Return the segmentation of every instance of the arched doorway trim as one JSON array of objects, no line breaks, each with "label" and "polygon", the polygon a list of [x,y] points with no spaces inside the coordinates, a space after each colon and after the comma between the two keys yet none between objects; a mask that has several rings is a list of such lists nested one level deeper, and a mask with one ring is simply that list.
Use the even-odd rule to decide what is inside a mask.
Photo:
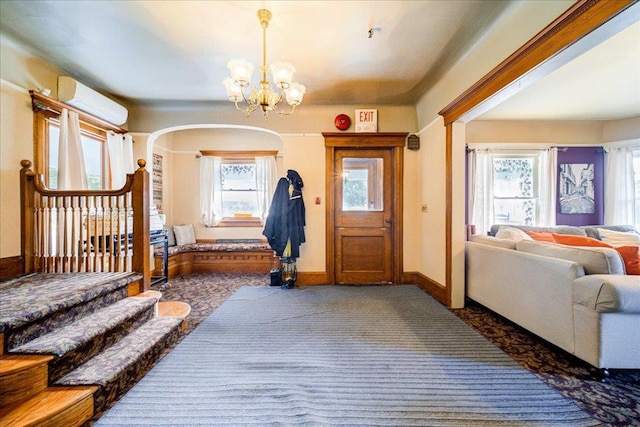
[{"label": "arched doorway trim", "polygon": [[282,137],[278,133],[268,129],[250,126],[227,124],[191,124],[185,125],[174,126],[158,130],[150,134],[147,140],[146,155],[147,163],[151,164],[153,153],[153,146],[156,140],[161,136],[168,133],[193,129],[222,129],[226,130],[231,129],[236,129],[240,131],[246,131],[263,132],[270,135],[276,136],[282,143]]}]

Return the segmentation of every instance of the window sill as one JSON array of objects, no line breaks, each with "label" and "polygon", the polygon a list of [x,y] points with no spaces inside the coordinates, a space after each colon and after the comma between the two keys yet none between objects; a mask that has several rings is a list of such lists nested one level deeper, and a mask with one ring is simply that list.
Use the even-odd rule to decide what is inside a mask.
[{"label": "window sill", "polygon": [[262,221],[258,218],[225,218],[217,224],[216,227],[262,227],[263,225]]}]

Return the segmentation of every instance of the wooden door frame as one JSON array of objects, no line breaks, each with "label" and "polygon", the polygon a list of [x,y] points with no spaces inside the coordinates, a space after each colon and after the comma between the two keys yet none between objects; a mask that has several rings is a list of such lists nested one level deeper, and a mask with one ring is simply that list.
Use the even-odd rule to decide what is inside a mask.
[{"label": "wooden door frame", "polygon": [[333,196],[335,189],[335,171],[334,158],[336,150],[345,149],[355,150],[360,149],[389,149],[391,153],[391,160],[394,166],[393,171],[393,186],[394,202],[392,206],[392,215],[394,220],[391,244],[396,255],[392,263],[392,279],[394,284],[402,283],[403,263],[403,163],[404,147],[408,133],[335,133],[323,132],[326,150],[326,236],[326,267],[327,277],[331,282],[335,282],[335,200]]},{"label": "wooden door frame", "polygon": [[[578,49],[587,49],[596,45],[604,38],[615,33],[629,24],[624,13],[639,0],[579,0],[526,43],[441,110],[438,114],[443,117],[446,130],[445,162],[446,166],[445,176],[446,212],[445,238],[446,264],[445,276],[447,305],[451,306],[452,292],[452,221],[451,217],[453,202],[453,122],[468,122],[530,84],[542,78],[573,58],[572,53]],[[602,33],[588,39],[585,38],[600,29],[604,29]],[[578,47],[576,45],[583,37],[587,42]],[[620,16],[624,19],[612,19]]]}]

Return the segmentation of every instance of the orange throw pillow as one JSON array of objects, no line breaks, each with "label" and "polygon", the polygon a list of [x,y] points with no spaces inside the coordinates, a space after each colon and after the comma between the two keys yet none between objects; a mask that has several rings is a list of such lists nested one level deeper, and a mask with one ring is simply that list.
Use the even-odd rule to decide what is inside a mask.
[{"label": "orange throw pillow", "polygon": [[592,238],[584,236],[571,235],[563,234],[551,233],[556,243],[574,246],[602,247],[613,248],[613,246],[605,242]]},{"label": "orange throw pillow", "polygon": [[614,248],[618,251],[622,257],[625,265],[626,273],[629,275],[640,275],[640,247],[636,246],[621,246]]},{"label": "orange throw pillow", "polygon": [[640,247],[634,246],[623,246],[615,247],[605,242],[592,238],[581,236],[557,234],[558,233],[552,233],[554,239],[556,243],[574,246],[607,247],[617,250],[622,258],[625,265],[625,270],[628,275],[640,275]]},{"label": "orange throw pillow", "polygon": [[555,243],[554,236],[553,238],[553,233],[547,232],[537,232],[526,230],[525,231],[533,240],[540,241]]}]

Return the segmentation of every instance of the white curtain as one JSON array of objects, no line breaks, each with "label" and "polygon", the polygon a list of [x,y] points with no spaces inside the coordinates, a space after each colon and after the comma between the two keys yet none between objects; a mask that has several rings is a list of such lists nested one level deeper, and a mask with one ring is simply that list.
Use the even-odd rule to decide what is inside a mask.
[{"label": "white curtain", "polygon": [[557,148],[553,147],[546,150],[542,150],[539,159],[539,205],[538,226],[552,226],[556,224],[556,194],[558,169],[557,160]]},{"label": "white curtain", "polygon": [[200,203],[201,223],[205,226],[209,227],[214,226],[221,221],[223,217],[222,206],[222,189],[221,170],[222,158],[217,156],[204,156],[200,158]]},{"label": "white curtain", "polygon": [[58,160],[58,189],[63,190],[83,190],[88,189],[87,176],[85,166],[78,114],[75,112],[71,112],[64,108],[59,117],[60,123],[59,147]]},{"label": "white curtain", "polygon": [[111,188],[115,189],[119,189],[123,187],[126,181],[126,174],[134,172],[133,159],[132,137],[129,135],[124,135],[109,131],[107,134],[107,144],[109,155],[111,174]]},{"label": "white curtain", "polygon": [[618,147],[616,148],[611,148],[605,153],[604,186],[605,205],[604,214],[604,223],[607,225],[618,225],[635,224],[635,190],[632,147]]},{"label": "white curtain", "polygon": [[107,132],[107,146],[109,154],[109,160],[111,175],[111,188],[115,189],[119,189],[123,187],[126,181],[126,177],[124,157],[123,146],[123,139],[121,134],[117,134],[111,131]]},{"label": "white curtain", "polygon": [[493,193],[493,154],[491,150],[487,149],[474,149],[468,152],[468,216],[469,224],[475,225],[476,230],[476,234],[486,235],[489,230],[494,220]]},{"label": "white curtain", "polygon": [[133,154],[133,139],[131,135],[125,134],[123,137],[123,150],[125,169],[125,174],[133,174],[135,171],[135,164]]},{"label": "white curtain", "polygon": [[255,157],[256,169],[257,191],[259,216],[264,221],[268,214],[272,198],[278,181],[276,161],[275,157],[271,156],[264,157]]},{"label": "white curtain", "polygon": [[[57,190],[86,190],[88,187],[78,113],[68,111],[65,107],[59,116],[60,126],[58,160],[58,181]],[[51,226],[49,244],[49,254],[53,256],[57,255],[66,256],[73,255],[75,245],[70,244],[72,240],[72,229],[75,212],[68,216],[66,210],[53,208],[51,214]]]}]

